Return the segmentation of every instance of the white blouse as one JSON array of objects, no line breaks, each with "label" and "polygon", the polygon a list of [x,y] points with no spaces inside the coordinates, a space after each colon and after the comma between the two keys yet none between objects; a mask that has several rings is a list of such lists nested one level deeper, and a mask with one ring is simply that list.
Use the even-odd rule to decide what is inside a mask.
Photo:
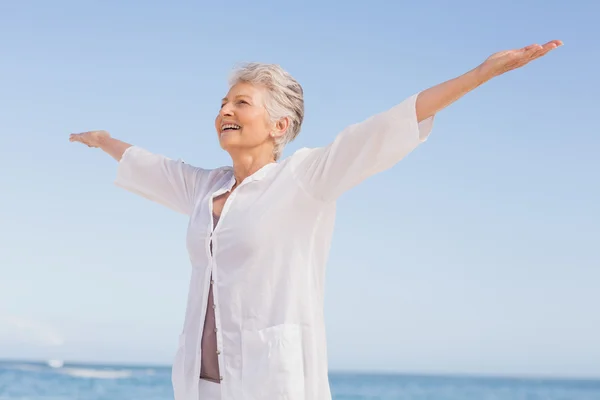
[{"label": "white blouse", "polygon": [[266,165],[243,181],[231,194],[224,206],[219,223],[213,231],[212,216],[213,198],[230,190],[235,182],[231,166],[207,170],[151,153],[139,147],[129,147],[120,161],[115,184],[190,217],[186,242],[192,267],[185,321],[173,363],[172,380],[176,400],[201,400],[198,390],[201,362],[200,347],[212,275],[221,395],[222,400],[275,400],[330,400],[325,327],[323,315],[324,276],[334,224],[336,199],[344,192],[372,175],[392,167],[427,138],[433,126],[433,117],[418,124],[416,117],[416,93],[389,110],[346,128],[326,147],[300,150],[281,162]]}]

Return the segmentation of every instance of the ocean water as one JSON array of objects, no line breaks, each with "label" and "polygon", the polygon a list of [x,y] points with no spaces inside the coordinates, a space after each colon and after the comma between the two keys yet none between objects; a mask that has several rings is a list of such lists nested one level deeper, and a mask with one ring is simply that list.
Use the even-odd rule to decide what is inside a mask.
[{"label": "ocean water", "polygon": [[[586,380],[524,379],[435,376],[423,376],[331,373],[330,379],[333,396],[336,400],[557,400],[600,400],[600,381]],[[17,362],[0,362],[0,400],[167,400],[173,398],[170,380],[170,367],[101,366],[97,365],[69,364],[52,367],[45,363]]]}]

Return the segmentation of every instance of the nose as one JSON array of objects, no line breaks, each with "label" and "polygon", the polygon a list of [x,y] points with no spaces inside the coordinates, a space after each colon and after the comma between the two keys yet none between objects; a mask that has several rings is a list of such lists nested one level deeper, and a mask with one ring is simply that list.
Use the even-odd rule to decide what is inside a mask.
[{"label": "nose", "polygon": [[223,106],[220,110],[219,114],[222,116],[232,116],[233,114],[232,108],[234,108],[229,104],[231,103],[228,103],[224,105]]}]

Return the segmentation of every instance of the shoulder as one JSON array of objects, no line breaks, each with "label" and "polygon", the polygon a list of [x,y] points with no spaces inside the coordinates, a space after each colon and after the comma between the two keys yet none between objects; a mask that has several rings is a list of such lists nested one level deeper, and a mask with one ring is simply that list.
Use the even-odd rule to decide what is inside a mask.
[{"label": "shoulder", "polygon": [[202,167],[186,162],[183,158],[178,158],[176,161],[186,168],[193,170],[205,177],[218,177],[230,173],[234,169],[230,166],[224,166],[213,168]]},{"label": "shoulder", "polygon": [[280,164],[293,168],[312,153],[318,149],[314,148],[303,147],[297,150],[292,154],[283,160]]},{"label": "shoulder", "polygon": [[322,154],[324,148],[322,147],[308,148],[310,147],[304,147],[297,150],[282,162],[292,173],[296,178],[299,173],[302,174],[302,171],[312,168],[313,161],[318,158],[320,154]]},{"label": "shoulder", "polygon": [[230,166],[223,166],[221,167],[213,168],[209,169],[197,167],[193,167],[199,170],[203,180],[210,186],[221,185],[230,180],[233,175],[233,168]]},{"label": "shoulder", "polygon": [[229,166],[221,166],[223,167],[219,167],[212,169],[205,169],[205,170],[209,175],[217,177],[217,176],[230,175],[233,171],[233,167]]}]

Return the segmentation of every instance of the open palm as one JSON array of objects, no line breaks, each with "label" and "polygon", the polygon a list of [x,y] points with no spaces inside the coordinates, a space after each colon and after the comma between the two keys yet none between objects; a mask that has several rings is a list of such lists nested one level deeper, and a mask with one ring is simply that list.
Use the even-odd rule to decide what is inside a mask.
[{"label": "open palm", "polygon": [[520,49],[497,52],[489,57],[481,64],[480,68],[486,75],[491,77],[500,75],[504,73],[521,67],[536,59],[537,59],[545,55],[552,50],[555,49],[563,44],[561,40],[554,40],[542,45],[536,44],[530,45]]},{"label": "open palm", "polygon": [[110,138],[110,134],[106,131],[102,130],[96,131],[91,131],[80,133],[70,135],[69,140],[72,142],[77,142],[85,144],[89,147],[93,147],[95,148],[100,146],[101,141]]}]

